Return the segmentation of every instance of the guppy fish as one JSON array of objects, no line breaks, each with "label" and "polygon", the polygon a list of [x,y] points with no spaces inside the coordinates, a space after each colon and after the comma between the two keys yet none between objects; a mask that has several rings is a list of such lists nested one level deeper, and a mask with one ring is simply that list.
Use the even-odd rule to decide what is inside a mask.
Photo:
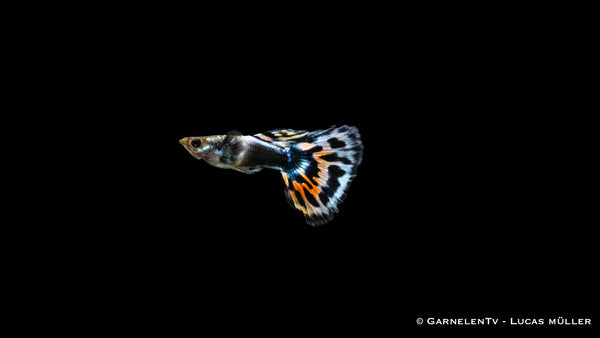
[{"label": "guppy fish", "polygon": [[338,127],[333,126],[325,130],[309,131],[286,129],[278,129],[250,136],[243,135],[238,131],[232,131],[224,135],[189,137],[184,138],[179,141],[193,157],[204,160],[215,167],[237,170],[249,174],[253,174],[265,168],[280,170],[286,187],[285,194],[290,205],[303,213],[308,224],[315,226],[331,221],[338,210],[338,206],[344,199],[351,182],[356,175],[357,169],[362,160],[363,147],[357,127],[345,126]]}]

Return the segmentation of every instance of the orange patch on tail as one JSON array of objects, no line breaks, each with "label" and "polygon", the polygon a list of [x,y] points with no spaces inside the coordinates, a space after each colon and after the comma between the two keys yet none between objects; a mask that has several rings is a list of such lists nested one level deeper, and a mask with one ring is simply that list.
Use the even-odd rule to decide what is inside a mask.
[{"label": "orange patch on tail", "polygon": [[307,184],[306,183],[302,183],[302,184],[307,190],[312,195],[316,198],[320,192],[320,188],[319,187],[314,185],[303,172],[301,172],[301,176],[308,182],[311,184],[312,188],[309,188]]},{"label": "orange patch on tail", "polygon": [[284,180],[285,185],[289,187],[289,185],[288,178],[286,173],[282,171],[282,175]]}]

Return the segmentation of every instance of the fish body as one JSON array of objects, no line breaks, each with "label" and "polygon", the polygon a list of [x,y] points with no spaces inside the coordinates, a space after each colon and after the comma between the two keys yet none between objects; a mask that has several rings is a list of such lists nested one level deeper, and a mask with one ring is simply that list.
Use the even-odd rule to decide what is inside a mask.
[{"label": "fish body", "polygon": [[216,167],[236,170],[249,174],[256,173],[264,168],[280,170],[286,187],[285,194],[291,206],[303,212],[307,223],[314,226],[330,222],[338,211],[338,205],[342,202],[362,160],[363,147],[357,127],[344,126],[338,127],[333,126],[327,129],[310,132],[301,130],[279,129],[250,136],[244,135],[237,131],[232,131],[224,135],[189,137],[184,138],[179,141],[193,157],[203,160]]}]

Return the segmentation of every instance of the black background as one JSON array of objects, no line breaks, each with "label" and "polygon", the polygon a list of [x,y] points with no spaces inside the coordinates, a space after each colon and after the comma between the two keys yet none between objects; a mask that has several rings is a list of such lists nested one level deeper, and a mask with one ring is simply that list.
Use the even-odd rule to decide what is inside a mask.
[{"label": "black background", "polygon": [[[554,85],[566,74],[547,55],[555,50],[545,37],[560,38],[559,30],[530,25],[527,18],[515,18],[509,23],[491,16],[460,18],[435,11],[400,11],[398,17],[366,12],[361,16],[334,10],[323,16],[250,15],[237,8],[197,16],[168,12],[157,16],[138,13],[130,28],[118,34],[117,46],[98,67],[111,74],[116,63],[119,75],[105,91],[117,116],[113,123],[127,132],[121,146],[126,158],[109,169],[121,178],[111,206],[126,213],[103,230],[114,246],[128,306],[148,308],[150,326],[162,323],[172,327],[272,330],[310,330],[322,323],[332,330],[402,330],[416,327],[415,318],[440,315],[478,317],[489,315],[536,317],[540,313],[566,317],[574,313],[588,318],[592,278],[590,225],[585,213],[592,205],[579,190],[587,182],[572,172],[584,167],[575,144],[587,143],[586,120],[572,114],[575,93],[564,91],[557,96]],[[221,134],[236,129],[247,135],[278,128],[314,130],[335,125],[357,125],[365,147],[363,161],[339,213],[331,223],[315,228],[305,224],[302,214],[287,205],[280,173],[269,169],[253,175],[215,168],[193,158],[177,143],[182,137]]]}]

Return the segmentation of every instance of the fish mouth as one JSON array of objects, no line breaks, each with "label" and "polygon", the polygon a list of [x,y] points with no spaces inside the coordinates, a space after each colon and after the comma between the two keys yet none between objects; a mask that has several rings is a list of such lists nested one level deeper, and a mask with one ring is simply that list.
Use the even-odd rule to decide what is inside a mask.
[{"label": "fish mouth", "polygon": [[189,137],[187,137],[179,140],[179,142],[194,158],[198,159],[202,159],[201,153],[195,151],[195,148],[191,147],[188,141]]}]

